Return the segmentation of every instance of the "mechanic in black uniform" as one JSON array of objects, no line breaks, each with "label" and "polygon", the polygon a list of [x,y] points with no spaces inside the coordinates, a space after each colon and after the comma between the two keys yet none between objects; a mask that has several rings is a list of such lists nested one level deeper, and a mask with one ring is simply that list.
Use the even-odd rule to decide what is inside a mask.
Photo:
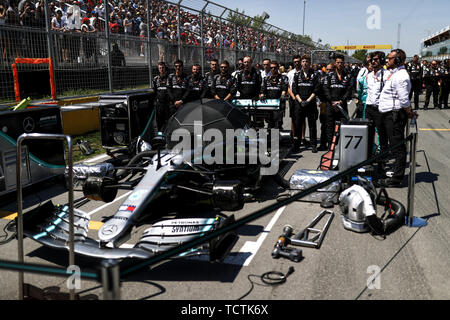
[{"label": "mechanic in black uniform", "polygon": [[344,116],[337,106],[340,105],[348,115],[347,100],[351,98],[352,92],[351,82],[352,83],[351,75],[344,70],[344,56],[340,54],[335,56],[335,70],[327,74],[324,80],[323,90],[327,101],[326,111],[327,135],[328,145],[331,145],[334,133],[335,122],[344,119]]},{"label": "mechanic in black uniform", "polygon": [[236,73],[236,80],[234,85],[234,89],[240,92],[239,99],[250,99],[257,100],[259,96],[260,92],[261,86],[262,81],[260,72],[255,69],[252,65],[252,58],[249,56],[245,56],[243,62],[244,68]]},{"label": "mechanic in black uniform", "polygon": [[198,64],[194,64],[192,67],[192,74],[188,78],[188,90],[186,96],[182,99],[185,103],[197,100],[204,98],[206,92],[207,86],[206,80],[202,77],[201,72],[201,66]]},{"label": "mechanic in black uniform", "polygon": [[213,94],[212,96],[211,88],[214,81],[215,76],[219,74],[219,67],[218,65],[219,63],[217,59],[214,59],[210,60],[210,71],[206,73],[204,77],[207,83],[207,86],[205,90],[205,98],[214,98]]},{"label": "mechanic in black uniform", "polygon": [[[288,77],[279,73],[279,63],[276,61],[270,61],[269,66],[270,70],[269,75],[263,78],[261,87],[260,98],[261,100],[270,99],[280,99],[280,105],[284,103],[287,98],[287,94],[289,83]],[[273,128],[275,125],[272,119],[265,119],[269,124],[269,128]],[[279,124],[282,130],[282,120]]]},{"label": "mechanic in black uniform", "polygon": [[448,104],[448,103],[450,84],[450,59],[446,59],[441,69],[441,94],[439,103],[441,107],[449,109]]},{"label": "mechanic in black uniform", "polygon": [[168,92],[168,79],[167,68],[165,62],[158,62],[158,68],[159,74],[153,78],[153,87],[156,92],[155,106],[156,110],[156,122],[158,131],[162,132],[164,127],[166,123],[169,118],[170,110],[170,100]]},{"label": "mechanic in black uniform", "polygon": [[220,74],[215,75],[211,88],[211,93],[214,99],[227,101],[232,99],[236,94],[234,86],[235,78],[231,75],[230,70],[229,62],[225,59],[220,65]]},{"label": "mechanic in black uniform", "polygon": [[187,94],[189,89],[188,84],[188,79],[186,75],[183,71],[183,61],[179,60],[174,61],[175,73],[170,74],[168,78],[168,92],[171,104],[170,108],[170,112],[169,116],[171,116],[186,102],[182,99],[186,99]]},{"label": "mechanic in black uniform", "polygon": [[[310,68],[310,55],[303,55],[301,62],[301,70],[294,75],[292,86],[292,91],[295,97],[294,124],[295,127],[294,132],[302,132],[302,128],[306,118],[307,118],[308,122],[310,137],[310,145],[313,153],[317,153],[316,143],[317,145],[317,127],[316,123],[318,115],[316,96],[319,92],[320,79],[320,75]],[[294,147],[296,149],[300,148],[301,139],[296,139]]]},{"label": "mechanic in black uniform", "polygon": [[424,81],[426,89],[426,93],[424,109],[428,109],[428,107],[430,100],[432,94],[433,96],[434,108],[440,108],[438,99],[439,97],[439,93],[440,89],[439,85],[439,81],[441,77],[438,67],[437,61],[433,60],[430,66],[426,67],[424,71]]},{"label": "mechanic in black uniform", "polygon": [[334,71],[335,67],[334,63],[330,63],[325,66],[325,72],[318,72],[319,77],[319,81],[318,92],[317,96],[320,101],[319,106],[320,113],[319,118],[321,125],[320,132],[321,130],[320,137],[320,144],[317,150],[320,151],[324,151],[328,150],[328,144],[326,128],[326,108],[327,102],[324,92],[323,88],[325,79],[330,71]]},{"label": "mechanic in black uniform", "polygon": [[421,92],[422,86],[422,68],[419,62],[419,59],[418,55],[415,55],[412,60],[407,65],[407,70],[410,76],[411,82],[411,91],[409,97],[411,101],[414,93],[414,108],[415,110],[419,109],[419,96]]}]

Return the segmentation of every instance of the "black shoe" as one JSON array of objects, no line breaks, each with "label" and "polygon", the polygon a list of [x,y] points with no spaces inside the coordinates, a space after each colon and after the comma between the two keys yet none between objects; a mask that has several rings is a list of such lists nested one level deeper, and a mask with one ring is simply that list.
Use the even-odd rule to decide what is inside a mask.
[{"label": "black shoe", "polygon": [[310,142],[305,139],[303,139],[302,142],[303,146],[307,148],[308,147],[310,146]]},{"label": "black shoe", "polygon": [[380,179],[377,184],[381,187],[391,187],[395,188],[402,187],[403,181],[395,178],[388,178],[384,179]]},{"label": "black shoe", "polygon": [[300,150],[300,144],[296,142],[295,142],[293,147],[291,151],[293,153],[298,153]]},{"label": "black shoe", "polygon": [[312,147],[312,153],[317,153],[318,151],[316,146],[314,144]]},{"label": "black shoe", "polygon": [[320,146],[316,149],[319,151],[327,151],[328,149],[328,147],[323,145],[318,145]]}]

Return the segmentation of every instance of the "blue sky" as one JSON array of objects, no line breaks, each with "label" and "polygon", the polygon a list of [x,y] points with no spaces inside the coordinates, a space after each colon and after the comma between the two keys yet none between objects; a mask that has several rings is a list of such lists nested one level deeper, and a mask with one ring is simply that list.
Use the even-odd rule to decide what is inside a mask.
[{"label": "blue sky", "polygon": [[[306,0],[305,34],[312,36],[314,42],[321,38],[323,43],[328,43],[332,45],[346,45],[348,40],[349,45],[391,44],[395,49],[397,45],[398,24],[401,23],[400,34],[400,47],[405,50],[409,57],[420,52],[420,41],[428,35],[434,33],[450,24],[450,0],[363,0],[359,1],[349,0]],[[250,16],[260,15],[264,11],[271,15],[267,22],[293,33],[301,34],[303,27],[303,0],[290,1],[286,0],[222,0],[217,2],[231,9],[238,8]],[[377,5],[380,9],[380,30],[368,29],[366,22],[370,15],[365,12],[370,5]]]}]

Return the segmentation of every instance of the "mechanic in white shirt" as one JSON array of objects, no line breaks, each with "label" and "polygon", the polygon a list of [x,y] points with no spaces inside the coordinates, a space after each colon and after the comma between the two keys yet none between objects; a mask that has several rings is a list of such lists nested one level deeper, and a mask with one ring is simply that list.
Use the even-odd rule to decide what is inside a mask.
[{"label": "mechanic in white shirt", "polygon": [[[388,137],[382,124],[382,116],[378,109],[380,95],[385,83],[387,76],[390,72],[384,69],[383,67],[385,60],[385,53],[381,51],[374,51],[370,55],[373,71],[367,75],[367,90],[366,107],[363,113],[365,114],[366,118],[374,122],[369,133],[369,145],[374,142],[375,132],[374,126],[376,129],[378,134],[381,152],[388,148]],[[369,150],[369,155],[373,154],[371,147]]]},{"label": "mechanic in white shirt", "polygon": [[[405,139],[404,133],[408,118],[417,117],[417,114],[412,111],[409,96],[411,85],[410,77],[404,66],[406,55],[404,51],[400,49],[396,49],[391,51],[386,60],[388,74],[379,98],[379,110],[381,114],[381,120],[388,137],[390,147],[398,144]],[[399,187],[402,185],[405,173],[406,161],[406,145],[403,143],[397,148],[391,151],[395,159],[392,177],[379,180],[378,184],[382,187]]]}]

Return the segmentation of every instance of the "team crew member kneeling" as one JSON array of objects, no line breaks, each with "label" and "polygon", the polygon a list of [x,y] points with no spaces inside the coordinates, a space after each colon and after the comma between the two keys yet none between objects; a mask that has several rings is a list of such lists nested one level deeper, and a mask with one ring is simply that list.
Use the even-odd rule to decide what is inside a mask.
[{"label": "team crew member kneeling", "polygon": [[[292,86],[292,91],[295,97],[294,122],[294,132],[302,132],[302,128],[306,118],[308,119],[308,123],[310,136],[310,143],[313,153],[317,153],[317,127],[316,122],[318,117],[318,113],[316,100],[316,96],[319,92],[320,79],[320,75],[310,68],[310,57],[307,55],[303,55],[301,62],[301,70],[294,75]],[[298,150],[301,140],[297,138],[294,148]]]},{"label": "team crew member kneeling", "polygon": [[[409,96],[411,85],[410,78],[404,66],[406,55],[402,49],[397,49],[390,52],[387,58],[387,67],[389,74],[385,80],[385,84],[379,98],[379,110],[381,114],[381,122],[387,134],[390,146],[394,146],[405,139],[404,134],[407,119],[418,115],[412,111]],[[397,187],[401,186],[405,174],[406,160],[406,146],[404,143],[400,146],[392,151],[395,159],[392,178],[380,179],[378,184],[382,187]]]}]

